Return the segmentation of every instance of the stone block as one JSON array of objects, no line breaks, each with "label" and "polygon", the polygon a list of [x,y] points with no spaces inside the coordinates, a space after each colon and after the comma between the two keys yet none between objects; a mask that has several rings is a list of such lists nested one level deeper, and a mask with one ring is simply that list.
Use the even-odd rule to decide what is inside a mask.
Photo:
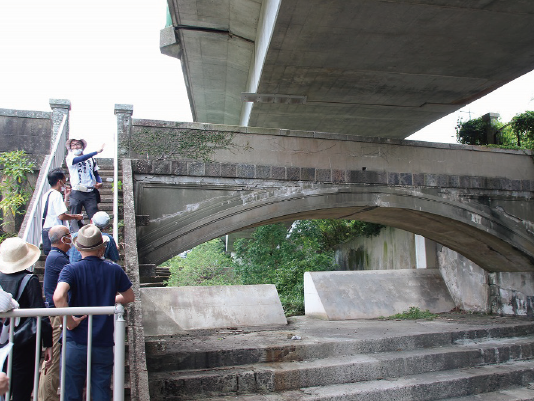
[{"label": "stone block", "polygon": [[403,270],[346,271],[326,272],[305,272],[304,279],[305,313],[310,316],[328,320],[345,320],[388,316],[408,310],[412,306],[435,313],[448,312],[456,306],[438,269],[405,269]]},{"label": "stone block", "polygon": [[279,180],[285,180],[286,178],[286,169],[285,167],[281,167],[273,166],[271,169],[271,178]]},{"label": "stone block", "polygon": [[205,163],[199,162],[193,162],[189,163],[189,175],[196,176],[204,176],[205,174]]},{"label": "stone block", "polygon": [[449,187],[449,177],[448,175],[440,174],[438,175],[437,176],[437,186],[440,187]]},{"label": "stone block", "polygon": [[143,324],[146,336],[157,335],[171,335],[188,330],[234,327],[284,325],[287,323],[276,289],[275,285],[252,285],[246,286],[179,287],[155,288],[141,288],[141,297],[143,308]]},{"label": "stone block", "polygon": [[460,186],[460,177],[457,175],[451,175],[453,176],[449,176],[449,186],[452,188],[459,188]]},{"label": "stone block", "polygon": [[205,175],[207,176],[216,177],[220,177],[221,175],[221,164],[219,163],[206,163],[205,170]]},{"label": "stone block", "polygon": [[328,169],[317,169],[316,172],[316,180],[320,182],[332,182],[332,170]]},{"label": "stone block", "polygon": [[412,186],[413,185],[412,174],[410,173],[400,173],[399,176],[400,185]]},{"label": "stone block", "polygon": [[343,183],[347,181],[347,175],[345,170],[340,170],[334,169],[332,172],[332,181],[338,183]]},{"label": "stone block", "polygon": [[171,174],[176,175],[187,175],[187,162],[181,161],[172,161],[171,164]]},{"label": "stone block", "polygon": [[301,180],[308,181],[315,181],[315,168],[302,168],[301,171]]},{"label": "stone block", "polygon": [[226,177],[235,178],[236,176],[236,164],[228,163],[224,163],[222,164],[221,165],[221,175],[222,177]]},{"label": "stone block", "polygon": [[254,165],[246,164],[238,164],[236,168],[236,176],[239,178],[254,178],[255,172],[255,167]]},{"label": "stone block", "polygon": [[156,174],[170,174],[171,170],[171,161],[155,160],[152,163],[151,169],[151,173]]},{"label": "stone block", "polygon": [[150,167],[149,162],[146,160],[135,159],[137,160],[132,160],[132,169],[134,173],[139,173],[141,174],[146,173],[144,174],[150,173],[151,168]]},{"label": "stone block", "polygon": [[424,185],[433,187],[438,186],[437,181],[437,175],[435,174],[424,174]]},{"label": "stone block", "polygon": [[413,185],[416,186],[424,186],[425,184],[425,175],[422,173],[412,174],[413,181]]},{"label": "stone block", "polygon": [[388,177],[386,172],[382,172],[362,170],[350,170],[348,173],[348,182],[354,183],[377,184],[387,184]]},{"label": "stone block", "polygon": [[395,173],[392,172],[388,173],[388,185],[399,185],[400,183],[400,178],[398,173]]},{"label": "stone block", "polygon": [[267,179],[271,178],[271,167],[269,166],[257,165],[256,168],[255,178],[262,179]]},{"label": "stone block", "polygon": [[287,180],[294,181],[299,181],[300,179],[300,170],[302,170],[298,167],[287,167]]}]

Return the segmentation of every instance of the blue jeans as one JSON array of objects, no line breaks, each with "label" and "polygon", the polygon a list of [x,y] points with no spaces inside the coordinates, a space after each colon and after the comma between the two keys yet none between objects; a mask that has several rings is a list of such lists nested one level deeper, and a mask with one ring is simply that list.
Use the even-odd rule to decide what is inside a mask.
[{"label": "blue jeans", "polygon": [[[87,346],[71,341],[67,341],[66,347],[65,392],[65,399],[71,401],[83,401],[83,389],[86,377],[87,359]],[[113,347],[97,347],[93,346],[91,357],[92,362],[91,369],[91,394],[93,401],[109,401],[111,397],[110,387],[113,368]]]}]

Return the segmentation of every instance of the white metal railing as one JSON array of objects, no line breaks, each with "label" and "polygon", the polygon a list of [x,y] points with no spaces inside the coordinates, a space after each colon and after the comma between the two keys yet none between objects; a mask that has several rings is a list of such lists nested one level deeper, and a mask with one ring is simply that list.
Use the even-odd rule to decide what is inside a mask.
[{"label": "white metal railing", "polygon": [[63,115],[62,121],[59,127],[57,135],[52,147],[44,168],[41,168],[38,181],[39,185],[34,192],[30,204],[32,206],[31,210],[27,211],[23,224],[24,230],[21,237],[24,241],[34,245],[39,246],[41,242],[42,223],[41,222],[43,211],[42,197],[50,188],[47,178],[48,172],[52,169],[61,167],[63,163],[65,155],[64,148],[59,144],[64,144],[67,139],[67,133],[66,124],[67,116]]},{"label": "white metal railing", "polygon": [[[120,303],[114,306],[106,307],[85,307],[51,308],[16,309],[9,312],[0,313],[0,319],[5,318],[28,317],[55,316],[63,316],[62,332],[61,373],[61,383],[65,382],[65,366],[67,327],[66,320],[68,315],[87,315],[88,323],[87,368],[87,377],[86,400],[90,401],[91,397],[91,361],[92,339],[92,323],[94,315],[115,315],[115,321],[114,340],[115,344],[114,357],[113,384],[113,401],[124,401],[125,333],[126,323],[124,319],[124,308]],[[38,400],[38,388],[41,342],[41,319],[37,318],[36,353],[34,371],[33,396],[34,401]],[[9,342],[13,344],[15,322],[15,318],[10,320]],[[12,367],[13,349],[11,349],[8,358],[8,365],[7,374],[11,380]],[[60,401],[63,401],[65,396],[65,386],[61,384]],[[9,391],[4,399],[10,400],[10,394]]]}]

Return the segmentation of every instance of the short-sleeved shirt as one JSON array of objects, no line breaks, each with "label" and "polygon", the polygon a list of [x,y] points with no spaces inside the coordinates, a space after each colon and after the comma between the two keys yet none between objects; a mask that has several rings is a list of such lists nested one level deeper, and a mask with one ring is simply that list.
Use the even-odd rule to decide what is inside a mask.
[{"label": "short-sleeved shirt", "polygon": [[48,198],[48,206],[45,221],[43,228],[50,228],[57,225],[65,225],[63,221],[58,218],[61,214],[65,214],[68,210],[64,202],[62,194],[58,191],[54,189],[50,189],[44,196],[42,200],[43,208],[46,204]]},{"label": "short-sleeved shirt", "polygon": [[[70,151],[66,158],[66,163],[68,167],[70,176],[70,180],[73,187],[80,185],[90,188],[96,184],[96,178],[93,172],[100,170],[96,162],[92,156],[86,160],[73,164],[73,159],[80,156],[76,156]],[[97,152],[92,152],[95,154]]]},{"label": "short-sleeved shirt", "polygon": [[[108,237],[109,241],[107,242],[106,249],[104,254],[104,258],[116,262],[119,260],[120,256],[116,243],[112,236],[106,233],[102,233],[102,237]],[[74,247],[71,247],[67,253],[70,263],[75,263],[82,259],[80,252]],[[73,241],[77,237],[78,233],[72,233],[71,237]]]},{"label": "short-sleeved shirt", "polygon": [[52,247],[50,252],[46,259],[45,266],[44,281],[43,285],[46,303],[47,301],[48,307],[55,307],[53,300],[53,295],[56,288],[59,276],[62,269],[70,262],[67,254],[55,247]]},{"label": "short-sleeved shirt", "polygon": [[[121,267],[114,263],[102,260],[95,256],[89,256],[76,263],[66,265],[61,272],[58,281],[69,284],[69,307],[96,306],[114,306],[117,292],[122,293],[126,291],[133,285]],[[93,345],[101,347],[113,346],[114,315],[93,316]],[[87,335],[88,319],[84,319],[74,330],[67,331],[67,341],[74,341],[79,344],[87,344]]]}]

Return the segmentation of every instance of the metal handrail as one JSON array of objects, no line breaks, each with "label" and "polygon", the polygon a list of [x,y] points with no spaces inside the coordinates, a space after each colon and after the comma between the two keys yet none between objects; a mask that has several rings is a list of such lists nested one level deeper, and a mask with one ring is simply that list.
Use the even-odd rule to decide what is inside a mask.
[{"label": "metal handrail", "polygon": [[[13,318],[10,322],[9,342],[13,343],[15,327],[15,318],[20,317],[63,316],[63,321],[61,371],[61,383],[65,383],[66,344],[67,330],[67,316],[74,315],[87,315],[90,329],[93,315],[115,315],[115,323],[114,338],[115,346],[113,380],[113,401],[124,401],[125,333],[126,323],[124,319],[124,307],[120,303],[114,306],[102,307],[79,307],[57,308],[34,308],[16,309],[9,312],[0,313],[0,319],[7,318]],[[41,319],[37,319],[36,348],[36,353],[34,369],[33,400],[36,401],[38,396],[38,379],[39,381],[38,368],[40,363],[41,335]],[[92,330],[88,330],[87,359],[88,363],[87,378],[86,400],[90,401],[91,365],[92,335]],[[11,380],[12,368],[13,349],[11,348],[9,355],[7,373]],[[63,401],[65,396],[65,386],[61,384],[60,401]],[[10,392],[7,392],[5,400],[10,400]]]},{"label": "metal handrail", "polygon": [[43,196],[50,188],[47,178],[48,173],[51,169],[60,167],[63,163],[65,155],[64,148],[60,148],[60,144],[65,143],[67,139],[67,132],[66,125],[67,115],[64,114],[55,140],[51,149],[50,155],[45,159],[44,166],[40,171],[38,181],[38,187],[34,192],[30,203],[31,209],[26,214],[23,225],[24,230],[21,236],[23,240],[36,246],[39,246],[41,242],[41,236],[42,226],[41,221],[43,210],[43,206],[41,200]]}]

